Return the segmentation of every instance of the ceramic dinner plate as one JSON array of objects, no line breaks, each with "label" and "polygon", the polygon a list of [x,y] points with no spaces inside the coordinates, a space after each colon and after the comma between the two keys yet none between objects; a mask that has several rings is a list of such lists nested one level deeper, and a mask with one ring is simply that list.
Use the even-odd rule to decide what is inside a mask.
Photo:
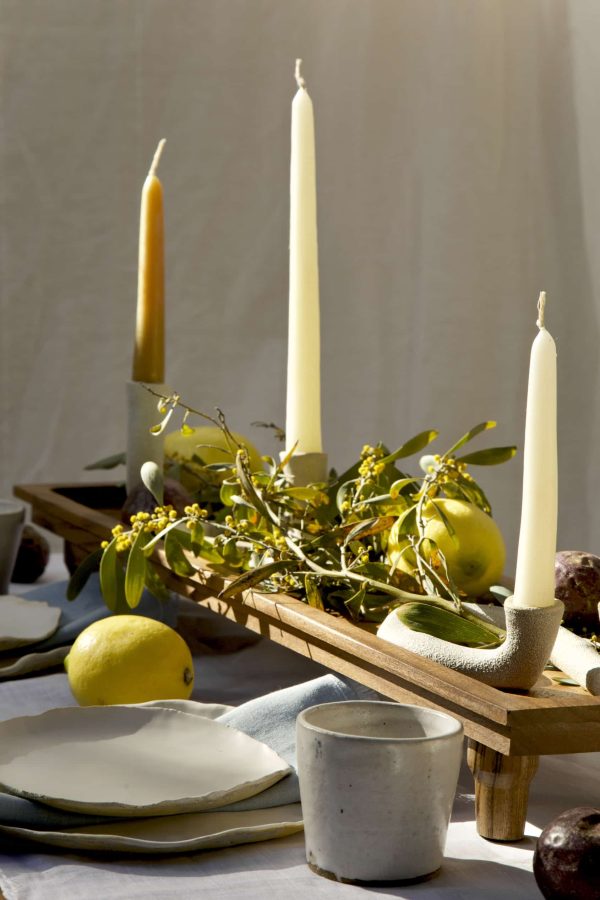
[{"label": "ceramic dinner plate", "polygon": [[253,796],[278,781],[290,771],[288,764],[266,745],[217,721],[172,709],[147,706],[60,707],[35,716],[18,717],[0,723],[0,789],[67,810],[125,817],[162,815],[203,811]]},{"label": "ceramic dinner plate", "polygon": [[0,651],[8,650],[40,641],[45,639],[54,633],[58,626],[61,613],[60,609],[49,605],[45,602],[25,599],[11,595],[0,595]]},{"label": "ceramic dinner plate", "polygon": [[11,826],[0,826],[0,833],[73,850],[119,851],[140,853],[179,852],[214,849],[282,837],[302,830],[303,824],[300,803],[272,808],[239,812],[210,812],[131,820],[117,820],[113,823],[82,827],[60,831],[49,831]]},{"label": "ceramic dinner plate", "polygon": [[70,646],[64,646],[41,652],[28,653],[18,656],[12,655],[8,658],[4,658],[0,659],[0,680],[16,677],[36,671],[41,671],[54,668],[62,663],[70,650]]}]

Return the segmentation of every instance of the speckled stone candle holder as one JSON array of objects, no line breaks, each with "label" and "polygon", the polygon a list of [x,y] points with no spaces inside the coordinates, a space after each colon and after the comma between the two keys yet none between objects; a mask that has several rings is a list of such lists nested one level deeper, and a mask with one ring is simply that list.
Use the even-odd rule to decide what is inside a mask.
[{"label": "speckled stone candle holder", "polygon": [[[284,473],[289,480],[296,486],[305,486],[314,483],[327,482],[327,455],[324,453],[310,452],[312,453],[295,453],[284,468]],[[284,457],[285,453],[280,454]]]},{"label": "speckled stone candle holder", "polygon": [[508,597],[504,605],[506,628],[506,638],[500,646],[492,649],[474,649],[448,642],[424,633],[413,631],[401,622],[396,611],[392,611],[378,629],[378,636],[415,653],[433,660],[447,667],[464,673],[494,687],[524,690],[531,688],[540,677],[549,659],[554,646],[564,609],[563,603],[556,599],[551,607],[526,607],[514,605],[512,597]]},{"label": "speckled stone candle holder", "polygon": [[[129,381],[126,386],[127,394],[127,440],[126,459],[127,473],[126,480],[128,493],[141,481],[140,470],[144,462],[152,461],[162,468],[164,456],[164,440],[163,435],[151,435],[150,429],[160,421],[161,416],[157,408],[158,398],[139,382]],[[152,389],[157,393],[165,393],[164,385],[152,384]]]}]

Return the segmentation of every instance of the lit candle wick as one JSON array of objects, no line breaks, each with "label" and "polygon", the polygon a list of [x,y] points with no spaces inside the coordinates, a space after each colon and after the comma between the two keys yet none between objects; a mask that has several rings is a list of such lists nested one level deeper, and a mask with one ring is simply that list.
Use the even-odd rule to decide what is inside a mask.
[{"label": "lit candle wick", "polygon": [[300,70],[302,63],[302,59],[296,59],[295,72],[295,79],[299,88],[306,88],[306,83],[304,79],[301,74]]},{"label": "lit candle wick", "polygon": [[155,176],[166,141],[164,138],[160,140],[156,150],[149,170],[148,177],[152,177]]},{"label": "lit candle wick", "polygon": [[539,297],[537,306],[538,312],[538,318],[536,324],[539,329],[545,328],[545,315],[546,295],[546,291],[541,291]]}]

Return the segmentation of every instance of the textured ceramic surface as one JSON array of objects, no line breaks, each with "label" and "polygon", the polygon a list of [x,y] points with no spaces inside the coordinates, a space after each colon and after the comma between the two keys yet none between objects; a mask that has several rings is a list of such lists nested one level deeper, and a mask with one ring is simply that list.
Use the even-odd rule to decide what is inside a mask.
[{"label": "textured ceramic surface", "polygon": [[29,600],[8,594],[2,594],[0,598],[0,651],[8,650],[41,641],[53,634],[57,629],[61,614],[60,609],[53,607],[42,601]]},{"label": "textured ceramic surface", "polygon": [[56,647],[48,651],[28,653],[22,654],[17,657],[11,655],[7,658],[0,660],[0,680],[4,679],[13,678],[36,671],[41,671],[55,667],[62,663],[70,650],[70,646]]},{"label": "textured ceramic surface", "polygon": [[282,837],[302,830],[302,816],[300,803],[278,807],[240,812],[213,812],[175,815],[123,821],[62,831],[38,830],[13,826],[0,826],[0,833],[73,850],[90,850],[144,853],[167,853],[214,849]]},{"label": "textured ceramic surface", "polygon": [[316,872],[341,881],[358,882],[398,882],[420,880],[431,876],[441,865],[449,820],[462,756],[462,724],[444,713],[413,706],[375,701],[349,701],[312,707],[300,714],[297,720],[297,752],[301,799],[304,816],[307,861]]},{"label": "textured ceramic surface", "polygon": [[0,786],[10,793],[38,800],[63,809],[119,816],[161,815],[206,810],[255,795],[279,780],[290,771],[289,766],[270,748],[243,733],[211,719],[170,709],[147,706],[108,706],[100,707],[54,709],[40,715],[16,718],[0,723]]},{"label": "textured ceramic surface", "polygon": [[482,682],[498,688],[527,690],[533,686],[543,672],[554,646],[564,609],[562,602],[556,600],[554,605],[546,607],[523,607],[514,605],[512,597],[508,597],[504,604],[506,628],[506,638],[500,646],[492,649],[472,648],[458,645],[422,632],[414,631],[400,621],[396,610],[392,610],[378,629],[377,634],[381,638],[448,667],[466,674]]}]

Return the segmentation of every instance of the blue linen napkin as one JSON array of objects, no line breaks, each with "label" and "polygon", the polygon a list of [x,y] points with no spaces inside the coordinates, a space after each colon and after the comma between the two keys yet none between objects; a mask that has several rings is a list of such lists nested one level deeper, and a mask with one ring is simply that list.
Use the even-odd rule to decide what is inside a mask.
[{"label": "blue linen napkin", "polygon": [[[19,648],[20,654],[41,653],[57,647],[68,646],[73,642],[80,632],[94,622],[112,614],[103,601],[100,589],[98,575],[93,573],[77,598],[72,601],[66,599],[67,580],[41,586],[30,591],[23,595],[23,599],[41,600],[62,611],[57,630],[45,640]],[[172,626],[176,623],[181,598],[174,594],[163,602],[144,590],[139,606],[130,612],[160,620]],[[15,650],[1,652],[0,657],[15,656]]]},{"label": "blue linen napkin", "polygon": [[[244,732],[271,747],[295,769],[296,761],[295,733],[296,717],[304,709],[317,704],[345,700],[373,700],[382,699],[379,694],[349,679],[329,674],[313,680],[274,692],[248,702],[217,717],[218,721]],[[113,819],[103,816],[92,816],[58,810],[40,803],[0,792],[0,824],[54,830],[101,823]],[[298,802],[300,798],[297,774],[295,770],[273,786],[255,796],[220,808],[232,811],[265,808]],[[197,703],[197,714],[202,715],[203,704]],[[161,701],[163,708],[169,701]]]}]

